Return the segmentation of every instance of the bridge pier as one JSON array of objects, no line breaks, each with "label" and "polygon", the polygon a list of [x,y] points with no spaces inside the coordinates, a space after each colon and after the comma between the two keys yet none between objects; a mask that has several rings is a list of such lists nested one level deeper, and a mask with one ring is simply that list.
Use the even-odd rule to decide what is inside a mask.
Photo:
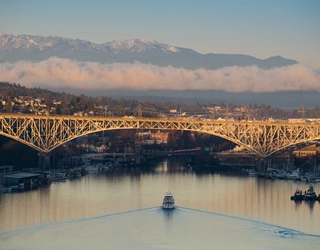
[{"label": "bridge pier", "polygon": [[50,154],[40,153],[38,155],[38,166],[39,168],[44,170],[49,169],[50,169]]}]

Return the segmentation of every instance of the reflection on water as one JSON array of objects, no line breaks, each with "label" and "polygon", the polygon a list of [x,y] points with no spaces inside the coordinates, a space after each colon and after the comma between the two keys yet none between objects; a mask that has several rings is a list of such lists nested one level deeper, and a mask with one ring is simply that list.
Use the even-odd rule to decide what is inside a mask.
[{"label": "reflection on water", "polygon": [[171,220],[172,221],[174,213],[176,212],[174,211],[178,211],[176,209],[170,210],[166,209],[162,209],[162,213],[163,213],[165,219],[165,223],[168,224],[170,224]]},{"label": "reflection on water", "polygon": [[[20,227],[71,220],[76,220],[140,209],[160,206],[164,195],[166,191],[172,191],[177,206],[187,208],[239,217],[301,231],[308,234],[315,234],[320,235],[320,202],[290,201],[291,196],[297,188],[304,190],[308,190],[308,184],[286,180],[273,180],[254,178],[232,173],[196,172],[192,169],[186,168],[188,159],[171,158],[158,163],[153,163],[147,168],[118,169],[112,173],[90,174],[80,179],[54,183],[48,187],[21,193],[9,193],[0,195],[0,232],[16,229]],[[183,216],[178,209],[171,212],[159,210],[165,228],[176,219],[176,214]],[[317,194],[320,192],[320,184],[315,184],[314,188]]]},{"label": "reflection on water", "polygon": [[316,201],[309,200],[305,201],[308,206],[310,207],[310,211],[313,211],[314,206],[317,201]]}]

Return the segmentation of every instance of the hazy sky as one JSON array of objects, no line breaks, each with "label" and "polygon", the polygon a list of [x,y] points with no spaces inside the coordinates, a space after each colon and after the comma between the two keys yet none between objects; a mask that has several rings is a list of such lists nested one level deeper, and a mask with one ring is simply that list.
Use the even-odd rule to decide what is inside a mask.
[{"label": "hazy sky", "polygon": [[13,35],[23,34],[49,36],[60,36],[70,38],[78,38],[97,43],[101,43],[121,39],[152,39],[175,46],[190,48],[202,53],[246,54],[262,59],[277,55],[297,61],[314,69],[320,69],[320,0],[217,0],[199,1],[187,0],[136,1],[78,0],[74,1],[58,0],[45,1],[41,0],[0,0],[0,31]]}]

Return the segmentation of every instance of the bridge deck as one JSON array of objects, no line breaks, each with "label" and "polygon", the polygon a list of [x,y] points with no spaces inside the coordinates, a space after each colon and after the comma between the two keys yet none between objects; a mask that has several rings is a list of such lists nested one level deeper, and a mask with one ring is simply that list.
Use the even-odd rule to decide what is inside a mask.
[{"label": "bridge deck", "polygon": [[297,144],[320,139],[320,124],[304,123],[290,123],[283,121],[278,123],[263,121],[217,121],[193,119],[177,119],[126,117],[88,117],[66,116],[43,116],[24,114],[0,114],[0,135],[6,136],[21,142],[41,152],[47,153],[59,146],[78,137],[92,133],[109,130],[124,129],[152,129],[169,131],[172,130],[181,130],[205,133],[220,137],[242,146],[251,152],[259,156],[266,157],[280,150]]}]

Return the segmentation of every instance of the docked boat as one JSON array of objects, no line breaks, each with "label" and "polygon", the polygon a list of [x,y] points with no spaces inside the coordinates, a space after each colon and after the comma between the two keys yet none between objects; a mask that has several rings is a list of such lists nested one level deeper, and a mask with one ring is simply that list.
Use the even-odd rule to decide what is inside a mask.
[{"label": "docked boat", "polygon": [[92,166],[90,165],[85,167],[85,171],[92,172],[98,172],[99,170],[99,166],[94,166],[96,165]]},{"label": "docked boat", "polygon": [[300,174],[300,170],[299,168],[297,169],[292,172],[288,174],[287,175],[287,179],[300,180],[301,180]]},{"label": "docked boat", "polygon": [[6,187],[0,186],[0,193],[4,193],[11,192],[11,188],[10,187]]},{"label": "docked boat", "polygon": [[163,200],[162,208],[163,207],[165,209],[171,209],[175,208],[174,204],[174,200],[173,195],[169,192],[167,192],[164,197]]},{"label": "docked boat", "polygon": [[250,169],[248,173],[249,177],[257,177],[258,175],[258,174],[254,169]]},{"label": "docked boat", "polygon": [[301,200],[305,198],[305,197],[302,192],[302,190],[297,189],[294,194],[295,195],[291,196],[291,200]]},{"label": "docked boat", "polygon": [[311,185],[307,191],[305,193],[305,199],[308,200],[316,200],[317,198],[317,197],[312,185]]},{"label": "docked boat", "polygon": [[51,177],[52,181],[63,181],[65,182],[69,177],[65,174],[67,173],[60,173],[60,172],[55,174]]}]

